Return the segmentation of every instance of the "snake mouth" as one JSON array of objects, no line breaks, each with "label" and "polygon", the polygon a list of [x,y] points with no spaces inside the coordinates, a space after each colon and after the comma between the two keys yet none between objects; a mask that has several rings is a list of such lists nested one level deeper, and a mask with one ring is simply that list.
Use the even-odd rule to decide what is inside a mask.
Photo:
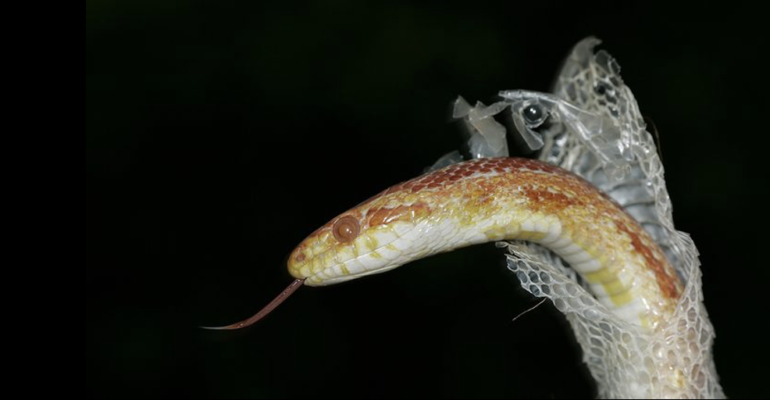
[{"label": "snake mouth", "polygon": [[332,275],[326,274],[327,270],[324,270],[304,278],[297,278],[300,279],[305,279],[304,283],[306,286],[319,287],[332,285],[368,276],[387,272],[404,264],[394,264],[393,265],[389,265],[380,268],[342,275]]}]

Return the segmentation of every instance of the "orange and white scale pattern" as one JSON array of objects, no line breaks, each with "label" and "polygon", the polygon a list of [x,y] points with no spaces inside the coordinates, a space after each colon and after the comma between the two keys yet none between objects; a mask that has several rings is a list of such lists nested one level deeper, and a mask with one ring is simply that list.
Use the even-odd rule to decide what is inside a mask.
[{"label": "orange and white scale pattern", "polygon": [[392,187],[342,214],[314,232],[295,249],[288,262],[289,273],[311,286],[323,286],[387,271],[419,258],[478,243],[514,239],[531,241],[546,247],[564,259],[587,282],[597,299],[622,319],[644,328],[654,328],[673,313],[682,290],[678,277],[662,252],[645,230],[616,203],[585,180],[565,170],[536,160],[513,158],[490,158],[473,160],[449,166]]}]

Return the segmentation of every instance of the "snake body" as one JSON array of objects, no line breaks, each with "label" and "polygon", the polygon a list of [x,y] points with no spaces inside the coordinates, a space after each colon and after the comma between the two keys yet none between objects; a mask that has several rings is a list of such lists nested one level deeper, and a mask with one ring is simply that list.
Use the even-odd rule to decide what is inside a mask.
[{"label": "snake body", "polygon": [[324,286],[390,270],[414,260],[462,247],[485,242],[514,239],[531,241],[549,249],[564,259],[582,278],[599,301],[619,317],[644,329],[653,329],[672,314],[683,288],[673,268],[649,234],[614,201],[583,179],[565,170],[536,160],[511,158],[474,159],[455,164],[394,186],[342,214],[314,232],[293,251],[288,262],[289,273],[309,286]]}]

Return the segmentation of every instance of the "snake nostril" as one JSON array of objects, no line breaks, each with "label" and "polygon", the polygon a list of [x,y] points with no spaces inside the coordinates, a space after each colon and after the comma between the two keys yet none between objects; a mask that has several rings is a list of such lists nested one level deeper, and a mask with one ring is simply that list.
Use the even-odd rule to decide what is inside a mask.
[{"label": "snake nostril", "polygon": [[306,257],[306,256],[304,253],[300,252],[295,257],[295,261],[297,262],[301,262],[305,261]]}]

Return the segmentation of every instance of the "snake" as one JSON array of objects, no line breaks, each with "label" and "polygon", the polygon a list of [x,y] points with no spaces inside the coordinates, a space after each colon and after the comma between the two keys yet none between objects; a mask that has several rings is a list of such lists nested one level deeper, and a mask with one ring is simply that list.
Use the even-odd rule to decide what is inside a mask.
[{"label": "snake", "polygon": [[[228,330],[245,328],[262,319],[302,286],[324,286],[382,273],[431,255],[489,241],[508,249],[507,264],[525,290],[535,296],[549,298],[570,323],[583,350],[583,359],[596,382],[601,398],[723,398],[711,352],[714,333],[704,307],[697,250],[687,234],[675,231],[660,158],[630,89],[621,81],[618,63],[604,51],[594,52],[598,39],[588,37],[577,44],[563,66],[552,94],[520,90],[499,92],[501,100],[487,106],[478,101],[473,107],[460,97],[455,103],[453,117],[464,121],[470,135],[469,148],[473,160],[463,162],[464,155],[457,150],[442,157],[421,176],[390,187],[329,221],[302,241],[288,257],[287,268],[295,280],[271,302],[252,317],[231,325],[209,328]],[[537,159],[507,158],[506,129],[492,118],[508,108],[517,132]]]},{"label": "snake", "polygon": [[250,325],[261,319],[301,286],[326,286],[388,271],[421,258],[471,245],[504,240],[524,240],[545,247],[560,257],[575,270],[599,302],[619,318],[645,330],[653,330],[665,323],[674,311],[683,287],[674,269],[648,232],[613,199],[582,178],[562,168],[534,159],[500,157],[476,159],[447,166],[393,186],[339,215],[312,233],[293,250],[287,261],[288,271],[296,280],[274,300],[253,317],[237,323],[212,329],[239,329]]}]

